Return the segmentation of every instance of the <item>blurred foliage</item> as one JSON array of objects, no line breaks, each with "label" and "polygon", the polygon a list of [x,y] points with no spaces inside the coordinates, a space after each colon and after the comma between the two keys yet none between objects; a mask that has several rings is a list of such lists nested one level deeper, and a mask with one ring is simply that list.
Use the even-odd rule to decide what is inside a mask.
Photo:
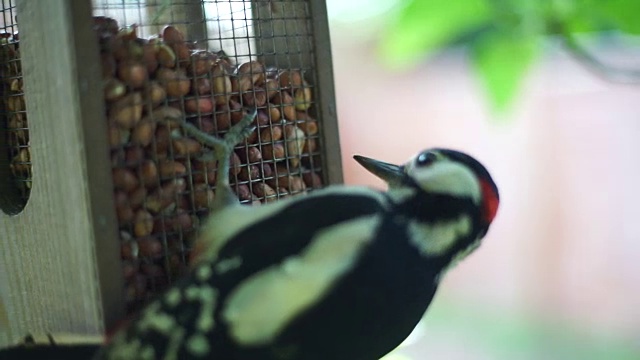
[{"label": "blurred foliage", "polygon": [[390,66],[397,69],[409,68],[445,47],[464,44],[470,48],[469,52],[474,68],[486,90],[492,107],[499,112],[507,110],[514,101],[524,77],[542,52],[543,38],[554,37],[561,39],[568,49],[584,63],[605,76],[632,77],[640,79],[638,71],[627,72],[609,68],[599,62],[597,58],[581,47],[576,39],[578,35],[611,32],[627,35],[640,35],[640,0],[400,0],[401,9],[382,37],[379,50],[383,60]]}]

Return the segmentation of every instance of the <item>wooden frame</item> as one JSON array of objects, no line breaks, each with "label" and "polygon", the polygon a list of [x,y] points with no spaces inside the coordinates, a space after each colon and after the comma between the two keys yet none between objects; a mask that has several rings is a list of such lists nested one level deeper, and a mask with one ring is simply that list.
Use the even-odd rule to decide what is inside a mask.
[{"label": "wooden frame", "polygon": [[30,198],[23,212],[13,217],[0,212],[0,297],[6,324],[0,324],[0,347],[14,344],[27,334],[67,333],[102,335],[106,326],[124,314],[122,278],[113,274],[121,271],[118,244],[112,240],[117,237],[112,184],[102,97],[99,54],[93,31],[91,2],[86,0],[50,0],[42,2],[18,1],[21,41],[21,51],[25,90],[28,94],[26,105],[29,117],[33,171],[33,183]]},{"label": "wooden frame", "polygon": [[[68,334],[79,336],[75,342],[100,341],[105,329],[124,316],[123,278],[113,275],[121,272],[120,246],[114,239],[118,238],[107,136],[107,122],[105,118],[98,46],[92,28],[92,4],[90,0],[49,0],[45,1],[21,1],[17,3],[20,20],[21,54],[29,124],[33,180],[30,198],[22,212],[12,217],[0,211],[0,348],[17,344],[29,334],[40,340],[49,334],[58,339]],[[308,53],[315,49],[315,58],[302,59],[305,63],[316,67],[318,115],[322,117],[322,141],[325,180],[334,184],[343,182],[334,93],[333,76],[326,8],[325,2],[312,0],[309,4],[313,17],[313,39]]]}]

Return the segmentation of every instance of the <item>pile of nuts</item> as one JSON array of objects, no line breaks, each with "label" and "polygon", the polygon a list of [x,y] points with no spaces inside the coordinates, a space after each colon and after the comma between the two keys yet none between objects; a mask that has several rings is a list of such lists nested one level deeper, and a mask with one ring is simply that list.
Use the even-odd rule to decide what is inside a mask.
[{"label": "pile of nuts", "polygon": [[30,192],[32,175],[29,146],[29,136],[24,97],[18,34],[0,33],[0,75],[2,79],[2,111],[6,116],[7,142],[10,162],[10,169],[22,197],[26,201]]},{"label": "pile of nuts", "polygon": [[[318,146],[318,124],[307,112],[313,104],[312,89],[299,70],[266,68],[259,60],[235,65],[222,52],[216,53],[195,48],[176,27],[166,26],[158,36],[144,39],[138,37],[136,27],[120,28],[115,20],[104,17],[95,17],[94,26],[100,44],[104,90],[116,208],[120,231],[128,303],[131,311],[185,272],[193,235],[215,196],[215,180],[217,176],[229,176],[233,188],[243,203],[255,205],[305,193],[309,190],[322,187]],[[258,107],[258,114],[254,122],[257,128],[242,146],[237,147],[231,159],[231,174],[216,174],[216,162],[202,158],[211,150],[183,132],[179,123],[186,120],[209,134],[221,136],[246,114],[246,107]]]}]

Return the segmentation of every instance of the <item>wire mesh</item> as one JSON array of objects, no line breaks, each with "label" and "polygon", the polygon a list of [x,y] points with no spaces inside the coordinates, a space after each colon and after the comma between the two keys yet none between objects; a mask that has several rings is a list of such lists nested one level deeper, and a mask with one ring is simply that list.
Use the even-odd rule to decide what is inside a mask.
[{"label": "wire mesh", "polygon": [[3,176],[2,181],[5,182],[0,199],[0,208],[11,215],[21,211],[29,198],[32,178],[28,127],[20,62],[19,38],[17,24],[15,2],[10,0],[3,0],[0,28],[0,114],[0,152],[0,164]]},{"label": "wire mesh", "polygon": [[[122,255],[129,311],[134,311],[186,271],[194,239],[215,195],[216,176],[229,176],[234,190],[243,204],[254,205],[303,194],[323,186],[322,158],[320,148],[320,128],[314,98],[316,78],[313,56],[311,19],[308,1],[152,1],[94,0],[95,29],[100,43],[114,183],[114,193],[121,237]],[[178,124],[180,119],[185,119],[207,133],[220,136],[241,119],[247,106],[257,106],[256,131],[233,153],[231,174],[216,174],[215,162],[205,159],[210,150],[182,132]]]}]

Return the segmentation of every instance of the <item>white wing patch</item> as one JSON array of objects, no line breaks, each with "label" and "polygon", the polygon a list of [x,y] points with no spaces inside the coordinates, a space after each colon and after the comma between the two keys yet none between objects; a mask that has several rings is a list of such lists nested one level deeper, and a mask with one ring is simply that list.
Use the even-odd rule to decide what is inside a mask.
[{"label": "white wing patch", "polygon": [[386,202],[386,198],[382,194],[367,187],[351,187],[347,188],[339,186],[330,186],[321,190],[313,192],[304,197],[293,197],[255,207],[241,205],[228,207],[223,210],[211,214],[204,223],[200,231],[200,236],[196,242],[201,245],[203,253],[198,255],[196,262],[205,259],[208,261],[214,261],[217,257],[218,252],[228,241],[241,231],[252,224],[263,220],[279,212],[298,201],[304,201],[317,196],[325,196],[330,194],[347,195],[360,195],[379,198],[378,201],[382,203]]},{"label": "white wing patch", "polygon": [[267,343],[277,336],[294,318],[312,306],[328,292],[336,279],[351,269],[361,252],[371,240],[381,219],[378,215],[353,220],[319,233],[300,255],[288,258],[281,264],[270,267],[250,277],[239,285],[231,294],[222,315],[224,320],[229,324],[231,336],[241,345],[258,345]]},{"label": "white wing patch", "polygon": [[439,256],[444,254],[450,250],[459,239],[469,234],[472,229],[472,223],[469,215],[462,215],[456,219],[440,222],[433,224],[429,224],[414,222],[410,222],[408,229],[411,243],[416,246],[423,255],[428,256]]}]

